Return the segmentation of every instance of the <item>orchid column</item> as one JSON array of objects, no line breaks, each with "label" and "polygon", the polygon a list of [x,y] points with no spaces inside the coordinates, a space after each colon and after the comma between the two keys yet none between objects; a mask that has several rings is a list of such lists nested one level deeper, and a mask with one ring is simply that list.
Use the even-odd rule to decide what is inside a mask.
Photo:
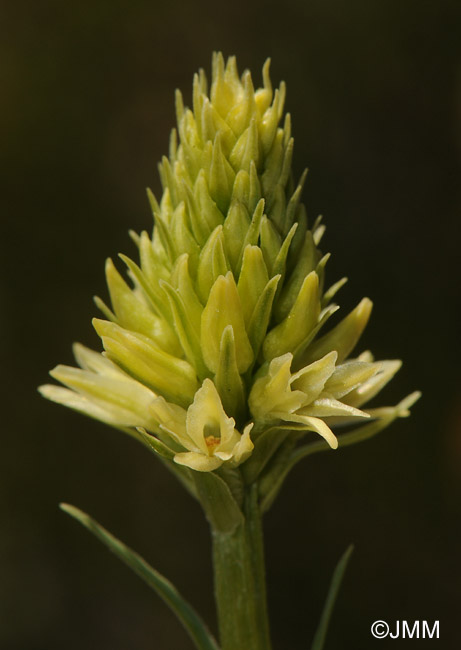
[{"label": "orchid column", "polygon": [[[272,91],[268,60],[263,68],[263,86],[255,91],[250,73],[238,74],[235,59],[214,54],[210,90],[203,70],[194,77],[192,109],[186,108],[179,90],[176,97],[177,129],[172,130],[169,155],[159,165],[163,191],[159,201],[149,192],[154,219],[153,234],[132,235],[139,250],[139,265],[122,254],[131,284],[126,282],[110,259],[105,266],[111,306],[96,299],[104,318],[92,321],[105,349],[101,354],[76,344],[75,355],[80,368],[57,366],[50,374],[67,387],[41,386],[42,395],[100,420],[133,436],[156,454],[202,505],[213,533],[216,594],[222,650],[268,650],[270,646],[266,607],[261,515],[270,506],[290,469],[302,458],[321,450],[335,449],[368,438],[407,412],[419,394],[412,394],[395,407],[363,408],[397,372],[400,361],[375,361],[369,351],[350,357],[370,316],[372,303],[365,297],[352,312],[323,333],[323,328],[339,307],[332,301],[346,278],[324,290],[325,267],[329,256],[321,254],[319,245],[324,229],[318,220],[309,227],[301,195],[305,174],[294,184],[291,168],[293,145],[289,113],[283,117],[285,84]],[[200,621],[179,613],[177,603],[173,606],[199,648],[218,647]],[[82,512],[66,507],[114,550],[117,541]],[[147,579],[124,547],[118,547],[118,554]],[[153,577],[165,580],[149,567],[151,585],[172,604]],[[336,428],[346,425],[339,437]]]}]

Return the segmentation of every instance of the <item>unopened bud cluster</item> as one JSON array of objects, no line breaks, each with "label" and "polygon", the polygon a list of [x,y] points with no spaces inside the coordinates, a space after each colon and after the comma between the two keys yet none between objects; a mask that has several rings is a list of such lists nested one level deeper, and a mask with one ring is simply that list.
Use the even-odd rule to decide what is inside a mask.
[{"label": "unopened bud cluster", "polygon": [[131,282],[126,282],[110,259],[105,267],[111,307],[96,299],[105,319],[93,320],[104,349],[102,354],[76,344],[75,355],[80,368],[58,366],[50,374],[68,388],[48,385],[40,388],[45,396],[130,433],[173,462],[201,472],[242,465],[261,446],[258,471],[262,471],[279,445],[264,443],[264,433],[278,427],[320,434],[332,448],[338,447],[334,426],[368,420],[388,422],[407,413],[415,394],[397,406],[365,411],[362,406],[379,392],[401,366],[399,361],[375,361],[369,351],[350,358],[371,313],[371,302],[365,297],[351,313],[324,333],[323,327],[339,307],[331,301],[345,279],[324,290],[326,256],[318,248],[324,227],[317,222],[309,228],[301,194],[305,175],[294,185],[291,170],[293,146],[289,114],[283,116],[285,85],[273,91],[269,75],[269,61],[263,66],[263,87],[255,90],[248,70],[240,78],[233,56],[225,63],[221,54],[214,55],[210,89],[203,70],[194,78],[192,109],[186,108],[178,91],[176,100],[177,128],[171,135],[169,157],[162,160],[160,170],[163,192],[160,202],[149,192],[155,223],[152,237],[146,232],[134,237],[139,250],[139,264],[122,255]]}]

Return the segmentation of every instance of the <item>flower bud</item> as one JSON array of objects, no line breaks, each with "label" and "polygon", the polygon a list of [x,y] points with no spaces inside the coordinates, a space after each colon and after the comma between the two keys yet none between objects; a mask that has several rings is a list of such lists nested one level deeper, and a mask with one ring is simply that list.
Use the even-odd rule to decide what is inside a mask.
[{"label": "flower bud", "polygon": [[280,457],[292,464],[291,452],[302,432],[314,432],[335,448],[342,439],[334,434],[335,425],[373,419],[378,423],[363,430],[365,438],[406,413],[415,396],[397,406],[362,411],[362,407],[382,389],[400,367],[400,361],[374,361],[369,353],[350,358],[368,321],[373,303],[365,297],[350,314],[324,334],[325,325],[339,307],[331,302],[346,279],[339,280],[324,292],[325,267],[328,259],[318,248],[325,229],[318,218],[310,227],[301,197],[306,174],[296,183],[291,170],[294,144],[289,114],[282,117],[286,91],[284,82],[274,91],[269,74],[269,60],[263,65],[263,87],[255,89],[249,70],[239,76],[234,56],[225,60],[219,52],[213,56],[210,92],[204,71],[194,76],[192,109],[185,106],[179,90],[176,95],[177,128],[171,133],[169,153],[158,166],[163,190],[159,201],[149,190],[148,195],[154,218],[153,237],[144,232],[133,237],[139,252],[139,264],[122,255],[131,282],[126,282],[110,259],[105,265],[111,308],[95,298],[106,320],[93,320],[104,350],[101,354],[77,346],[74,351],[81,369],[58,366],[51,375],[67,387],[42,386],[44,396],[120,428],[137,437],[175,467],[179,465],[200,472],[215,472],[225,463],[234,469],[240,467],[254,451],[255,460],[243,474],[247,480],[257,480],[261,472],[284,471]]}]

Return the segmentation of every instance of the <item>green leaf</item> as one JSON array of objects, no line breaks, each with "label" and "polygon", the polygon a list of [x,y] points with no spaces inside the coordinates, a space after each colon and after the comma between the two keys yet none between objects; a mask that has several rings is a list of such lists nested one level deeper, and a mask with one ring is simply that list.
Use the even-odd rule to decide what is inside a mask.
[{"label": "green leaf", "polygon": [[243,514],[225,481],[213,472],[194,472],[194,476],[198,497],[204,509],[207,518],[214,532],[230,534],[244,521]]},{"label": "green leaf", "polygon": [[242,475],[240,467],[232,467],[227,463],[223,463],[215,472],[226,484],[239,507],[243,510],[245,491]]},{"label": "green leaf", "polygon": [[325,603],[319,623],[314,638],[311,650],[322,650],[324,645],[329,623],[333,609],[349,560],[354,548],[351,544],[346,550],[340,559],[334,571]]},{"label": "green leaf", "polygon": [[142,439],[143,444],[149,449],[158,455],[165,459],[169,460],[173,460],[175,452],[171,449],[163,442],[159,439],[153,435],[148,434],[146,430],[142,427],[138,427],[137,430]]},{"label": "green leaf", "polygon": [[167,603],[179,619],[189,634],[198,650],[219,650],[218,645],[202,620],[188,602],[183,598],[174,585],[152,567],[140,556],[129,548],[105,529],[87,514],[72,505],[61,503],[60,508],[78,521],[92,533],[137,574]]}]

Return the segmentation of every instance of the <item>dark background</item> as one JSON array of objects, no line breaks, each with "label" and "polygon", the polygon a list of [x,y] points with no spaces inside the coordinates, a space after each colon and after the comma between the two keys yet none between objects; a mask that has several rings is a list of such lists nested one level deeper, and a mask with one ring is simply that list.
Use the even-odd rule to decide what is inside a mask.
[{"label": "dark background", "polygon": [[[188,650],[193,647],[165,605],[85,531],[57,508],[63,500],[85,509],[172,579],[214,627],[210,549],[207,526],[198,507],[151,454],[119,433],[39,398],[36,389],[56,362],[72,363],[71,342],[75,340],[99,348],[89,320],[96,312],[91,295],[106,296],[103,268],[105,258],[123,252],[136,256],[126,231],[152,227],[144,187],[160,188],[155,164],[167,150],[169,131],[174,123],[173,89],[181,87],[189,104],[192,75],[201,66],[209,73],[212,49],[237,55],[240,71],[249,66],[258,85],[263,60],[271,55],[273,83],[286,79],[295,135],[295,173],[311,168],[304,196],[311,219],[323,212],[328,229],[322,246],[333,253],[327,269],[330,283],[345,274],[351,279],[338,297],[344,313],[367,294],[376,305],[361,348],[371,347],[378,358],[404,358],[404,367],[383,395],[380,403],[394,403],[416,388],[424,391],[409,420],[402,420],[370,443],[309,458],[294,471],[265,522],[270,609],[275,650],[308,649],[334,564],[351,540],[357,545],[333,618],[326,650],[353,650],[409,644],[453,649],[461,647],[459,614],[461,582],[460,533],[461,444],[458,370],[459,160],[461,140],[460,2],[445,0],[322,0],[275,2],[190,2],[17,0],[0,3],[0,197],[3,230],[1,305],[2,439],[0,458],[0,650]],[[374,641],[369,630],[373,620],[440,620],[440,641]]]}]

